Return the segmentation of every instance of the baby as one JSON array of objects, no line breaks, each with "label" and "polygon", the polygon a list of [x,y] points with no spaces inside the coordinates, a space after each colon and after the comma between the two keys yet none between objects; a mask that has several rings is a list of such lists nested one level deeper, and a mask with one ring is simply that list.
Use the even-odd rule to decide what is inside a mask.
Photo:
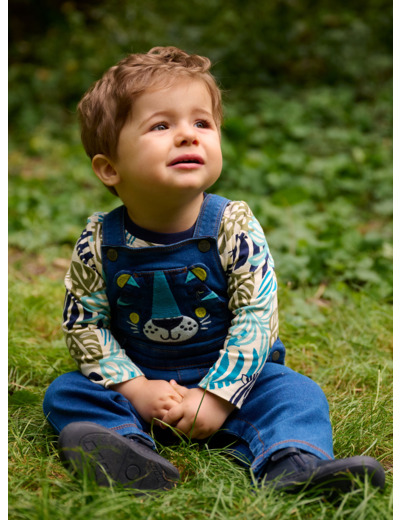
[{"label": "baby", "polygon": [[44,413],[57,433],[62,456],[79,472],[91,467],[98,483],[106,485],[113,481],[135,489],[168,489],[179,481],[179,470],[156,452],[154,436],[167,443],[173,430],[194,439],[207,439],[208,444],[229,445],[236,458],[249,466],[260,485],[274,485],[277,489],[321,485],[329,488],[350,489],[357,477],[367,473],[374,485],[383,488],[385,476],[382,466],[371,457],[334,458],[328,404],[319,385],[284,365],[285,349],[278,336],[277,286],[274,265],[262,228],[245,202],[233,201],[206,192],[220,177],[222,166],[221,139],[221,93],[210,71],[210,60],[172,47],[155,47],[145,54],[132,54],[107,71],[84,96],[79,105],[83,144],[99,180],[122,201],[122,205],[109,213],[92,214],[75,248],[66,280],[64,327],[67,345],[80,370],[59,376],[46,391]]}]

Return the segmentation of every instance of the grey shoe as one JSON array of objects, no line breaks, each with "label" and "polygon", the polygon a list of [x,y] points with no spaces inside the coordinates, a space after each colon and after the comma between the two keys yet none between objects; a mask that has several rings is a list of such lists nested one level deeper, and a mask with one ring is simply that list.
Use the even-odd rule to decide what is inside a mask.
[{"label": "grey shoe", "polygon": [[179,471],[169,462],[158,454],[151,448],[135,440],[128,439],[123,436],[97,424],[89,422],[75,422],[69,424],[61,431],[59,439],[59,447],[62,458],[66,460],[72,470],[81,475],[87,473],[95,478],[98,484],[102,486],[111,486],[113,481],[128,488],[144,490],[171,489],[179,479]]},{"label": "grey shoe", "polygon": [[359,477],[363,479],[367,475],[372,485],[383,490],[385,482],[385,473],[380,463],[371,457],[363,456],[358,456],[342,459],[322,460],[312,454],[293,447],[277,451],[270,457],[264,471],[264,475],[261,480],[261,485],[272,485],[276,490],[293,491],[317,486],[325,490],[333,490],[345,492],[353,490],[355,479],[350,477]]}]

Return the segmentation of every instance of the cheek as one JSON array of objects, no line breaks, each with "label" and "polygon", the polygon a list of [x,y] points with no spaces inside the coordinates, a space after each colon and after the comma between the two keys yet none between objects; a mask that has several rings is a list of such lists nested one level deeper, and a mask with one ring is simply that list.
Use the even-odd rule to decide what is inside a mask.
[{"label": "cheek", "polygon": [[214,157],[215,169],[217,173],[218,171],[218,176],[221,172],[223,163],[223,158],[221,149],[219,148],[220,149],[216,150]]},{"label": "cheek", "polygon": [[168,150],[168,144],[164,140],[160,138],[149,138],[140,142],[136,149],[135,157],[140,158],[141,161],[147,161],[156,162],[160,160],[165,160]]}]

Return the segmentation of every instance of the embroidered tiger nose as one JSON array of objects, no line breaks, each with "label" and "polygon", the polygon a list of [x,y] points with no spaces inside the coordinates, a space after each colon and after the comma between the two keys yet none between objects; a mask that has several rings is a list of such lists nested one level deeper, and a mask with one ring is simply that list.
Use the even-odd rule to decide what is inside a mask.
[{"label": "embroidered tiger nose", "polygon": [[179,317],[174,318],[158,319],[153,319],[152,321],[155,326],[162,328],[168,331],[172,330],[179,325],[183,321],[183,317]]}]

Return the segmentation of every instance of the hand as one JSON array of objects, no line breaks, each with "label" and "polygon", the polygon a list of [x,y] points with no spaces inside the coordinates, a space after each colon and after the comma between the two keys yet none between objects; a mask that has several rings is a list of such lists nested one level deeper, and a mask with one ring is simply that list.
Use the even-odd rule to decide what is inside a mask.
[{"label": "hand", "polygon": [[203,439],[208,437],[219,430],[229,415],[236,408],[231,403],[201,388],[197,388],[189,389],[183,386],[179,385],[173,380],[169,381],[173,387],[183,398],[182,402],[173,406],[163,417],[162,421],[173,426],[191,438]]},{"label": "hand", "polygon": [[145,421],[149,423],[154,419],[162,419],[169,410],[177,404],[182,402],[183,398],[169,382],[162,380],[148,380],[144,375],[116,385],[112,388],[125,396],[132,404],[136,410]]}]

